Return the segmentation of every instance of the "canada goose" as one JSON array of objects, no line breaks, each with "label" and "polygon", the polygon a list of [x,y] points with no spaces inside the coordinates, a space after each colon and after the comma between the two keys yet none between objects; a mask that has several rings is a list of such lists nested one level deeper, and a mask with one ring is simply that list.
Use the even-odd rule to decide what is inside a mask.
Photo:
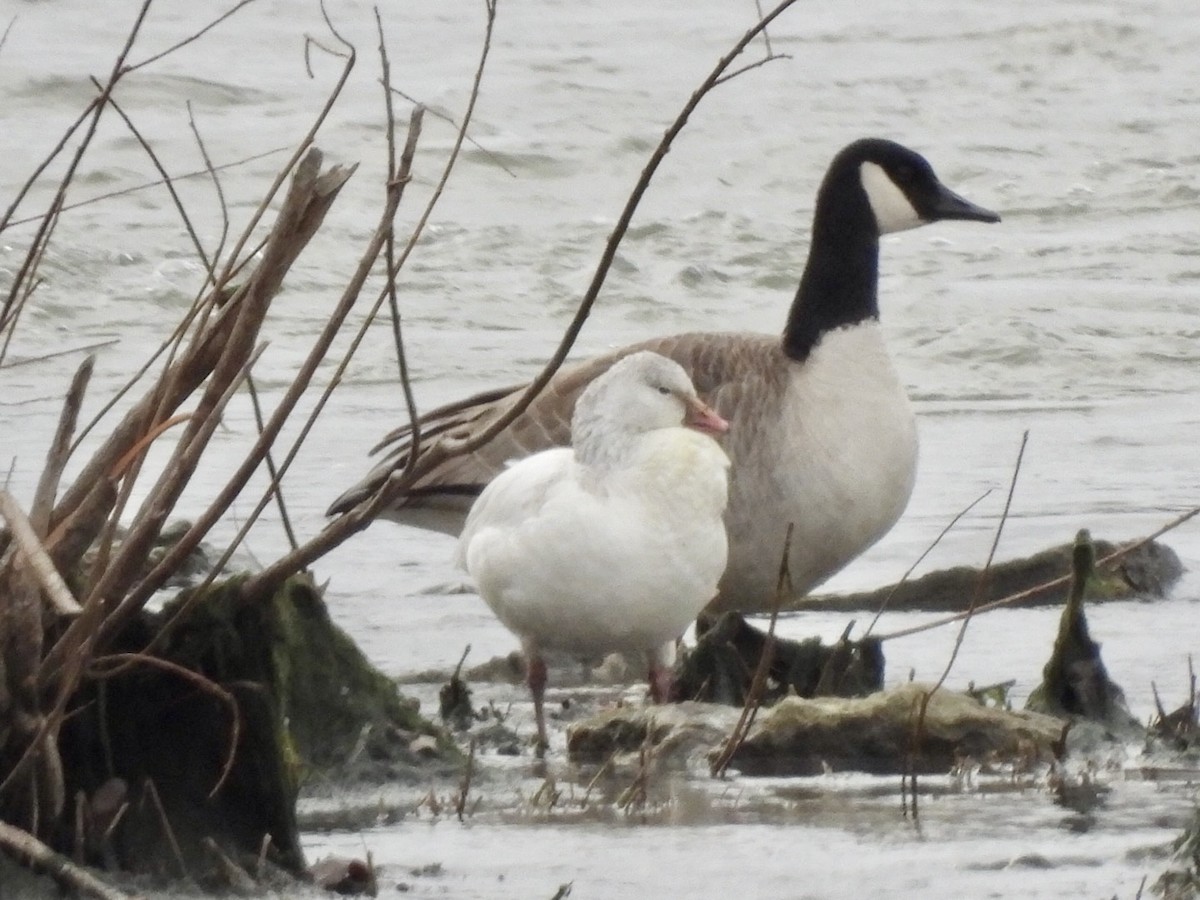
[{"label": "canada goose", "polygon": [[[792,594],[802,594],[829,577],[885,534],[905,509],[914,483],[917,452],[916,419],[886,349],[877,319],[879,236],[945,219],[998,222],[999,216],[962,198],[941,183],[924,157],[888,139],[859,139],[834,157],[817,194],[808,260],[780,338],[750,333],[692,333],[652,339],[561,370],[527,410],[485,447],[436,466],[406,492],[397,492],[381,517],[456,534],[472,498],[513,459],[569,441],[572,409],[581,389],[625,355],[644,349],[680,362],[705,400],[733,425],[723,445],[732,462],[726,524],[730,541],[729,561],[714,609],[766,610],[773,602],[787,524],[795,523],[789,558]],[[425,440],[441,433],[463,438],[486,428],[521,396],[524,386],[490,391],[434,410],[420,419]],[[331,506],[329,515],[345,512],[372,496],[406,460],[408,427],[388,434],[375,449],[392,448],[382,462]]]},{"label": "canada goose", "polygon": [[727,542],[722,516],[728,499],[728,458],[709,434],[723,433],[729,425],[702,403],[681,365],[652,352],[641,352],[626,356],[589,384],[574,407],[571,448],[552,448],[521,459],[490,482],[470,510],[457,549],[456,562],[474,578],[481,595],[503,624],[521,639],[541,749],[547,745],[542,701],[546,682],[545,649],[595,657],[617,651],[646,654],[653,700],[667,700],[676,641],[714,595],[726,562]]}]

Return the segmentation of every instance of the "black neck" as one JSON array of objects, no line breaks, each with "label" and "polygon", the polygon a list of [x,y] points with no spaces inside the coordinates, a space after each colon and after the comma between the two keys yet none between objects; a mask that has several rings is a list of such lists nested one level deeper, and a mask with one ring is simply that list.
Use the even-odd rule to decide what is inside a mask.
[{"label": "black neck", "polygon": [[[827,331],[879,317],[877,294],[879,242],[875,222],[864,192],[860,189],[836,192],[824,189],[819,194],[808,260],[784,330],[783,348],[787,356],[797,362],[804,361]],[[829,202],[828,195],[836,193],[841,199],[841,204]]]}]

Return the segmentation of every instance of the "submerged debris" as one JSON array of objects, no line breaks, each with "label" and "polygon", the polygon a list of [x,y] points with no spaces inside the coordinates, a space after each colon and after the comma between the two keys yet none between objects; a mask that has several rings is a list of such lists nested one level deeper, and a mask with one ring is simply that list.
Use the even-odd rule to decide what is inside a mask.
[{"label": "submerged debris", "polygon": [[[884,661],[880,642],[871,638],[851,642],[845,637],[832,646],[825,646],[818,637],[798,641],[776,637],[767,685],[762,700],[768,704],[791,693],[803,697],[826,696],[863,696],[881,688],[883,683]],[[737,612],[725,612],[712,623],[699,623],[697,646],[676,665],[672,700],[695,700],[739,706],[744,704],[766,643],[766,633],[748,624]]]},{"label": "submerged debris", "polygon": [[1044,667],[1042,683],[1032,691],[1026,705],[1026,709],[1062,718],[1094,722],[1113,734],[1124,737],[1142,733],[1143,728],[1129,711],[1121,688],[1110,679],[1100,654],[1100,645],[1091,639],[1084,609],[1084,596],[1094,570],[1095,549],[1086,530],[1081,530],[1077,536],[1072,558],[1072,580],[1051,657]]}]

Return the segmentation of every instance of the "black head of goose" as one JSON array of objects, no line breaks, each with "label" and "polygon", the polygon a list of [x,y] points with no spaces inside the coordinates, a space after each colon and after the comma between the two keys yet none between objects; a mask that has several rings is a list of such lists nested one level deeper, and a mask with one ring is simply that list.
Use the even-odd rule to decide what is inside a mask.
[{"label": "black head of goose", "polygon": [[[726,513],[730,555],[715,607],[765,610],[772,603],[787,524],[795,524],[789,559],[792,591],[800,595],[833,574],[886,533],[906,507],[915,477],[917,449],[915,422],[908,399],[885,348],[878,325],[878,260],[881,235],[945,219],[996,222],[999,216],[964,199],[942,184],[922,155],[885,139],[863,139],[846,146],[833,160],[817,194],[808,259],[781,338],[749,333],[690,333],[652,339],[561,370],[528,409],[494,439],[476,451],[434,465],[406,492],[387,484],[390,474],[405,463],[410,439],[407,425],[389,434],[374,450],[390,450],[362,482],[337,499],[328,514],[346,513],[382,490],[390,493],[380,517],[457,535],[473,498],[511,461],[549,447],[569,444],[572,409],[581,391],[618,359],[643,349],[663,354],[682,365],[702,398],[733,426],[721,443],[731,459],[729,504]],[[439,434],[463,439],[487,427],[522,395],[524,385],[490,391],[434,410],[421,418],[423,449]]]},{"label": "black head of goose", "polygon": [[854,141],[835,156],[817,193],[808,261],[785,329],[784,348],[790,358],[801,362],[826,331],[880,316],[877,298],[879,237],[945,219],[999,222],[999,216],[960,197],[941,183],[924,157],[890,140],[873,138]]}]

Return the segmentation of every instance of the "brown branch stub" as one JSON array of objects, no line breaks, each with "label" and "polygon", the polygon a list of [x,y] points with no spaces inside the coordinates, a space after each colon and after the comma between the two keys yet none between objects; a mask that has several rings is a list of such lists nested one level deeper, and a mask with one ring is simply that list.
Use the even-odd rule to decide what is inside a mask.
[{"label": "brown branch stub", "polygon": [[8,523],[16,544],[42,589],[52,609],[60,615],[76,615],[81,612],[82,608],[61,577],[38,537],[31,523],[9,492],[0,489],[0,513]]},{"label": "brown branch stub", "polygon": [[13,856],[43,870],[61,885],[76,892],[81,896],[97,898],[101,900],[134,900],[131,896],[102,882],[88,871],[52,849],[27,832],[0,821],[0,846]]}]

